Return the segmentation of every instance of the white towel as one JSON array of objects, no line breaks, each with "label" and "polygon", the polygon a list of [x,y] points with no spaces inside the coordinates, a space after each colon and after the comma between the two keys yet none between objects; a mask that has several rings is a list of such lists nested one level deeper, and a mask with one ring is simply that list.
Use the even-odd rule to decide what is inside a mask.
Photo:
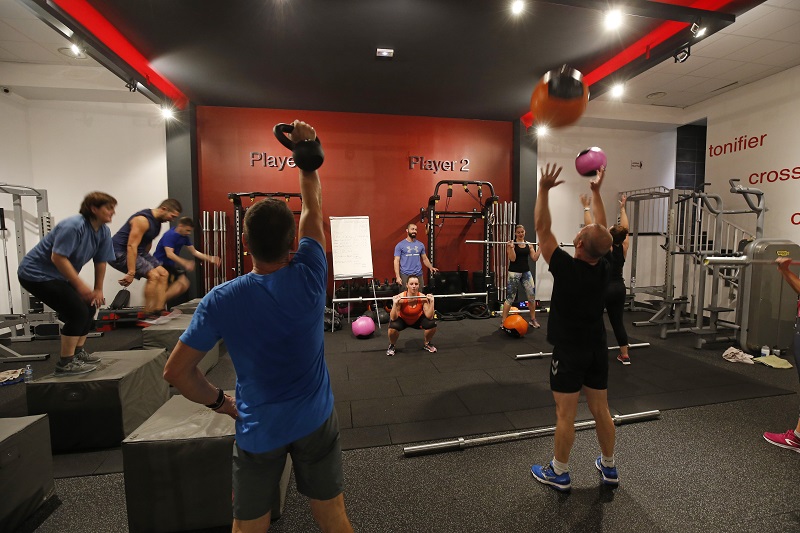
[{"label": "white towel", "polygon": [[730,362],[734,362],[750,364],[754,364],[753,357],[752,355],[746,353],[739,349],[733,347],[729,347],[721,356],[726,360]]}]

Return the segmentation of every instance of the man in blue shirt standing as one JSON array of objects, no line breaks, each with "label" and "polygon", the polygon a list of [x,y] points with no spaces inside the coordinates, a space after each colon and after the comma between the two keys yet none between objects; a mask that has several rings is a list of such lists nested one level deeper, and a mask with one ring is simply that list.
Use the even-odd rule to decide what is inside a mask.
[{"label": "man in blue shirt standing", "polygon": [[199,251],[193,246],[189,238],[194,226],[194,221],[189,217],[181,217],[174,228],[169,229],[159,241],[154,254],[155,259],[159,261],[164,269],[169,273],[170,277],[165,299],[168,302],[186,292],[190,288],[190,283],[184,272],[194,271],[195,263],[193,259],[185,259],[180,257],[181,249],[186,248],[193,257],[215,265],[220,265],[220,258],[216,256],[210,256]]},{"label": "man in blue shirt standing", "polygon": [[401,281],[401,286],[406,287],[409,276],[416,275],[422,281],[422,263],[433,273],[440,271],[433,267],[426,254],[424,244],[416,239],[417,231],[417,224],[409,223],[406,230],[407,237],[398,243],[395,248],[394,255],[394,264],[395,278]]},{"label": "man in blue shirt standing", "polygon": [[[236,439],[233,452],[233,531],[266,531],[270,521],[270,507],[289,453],[292,457],[298,491],[309,498],[313,516],[322,531],[353,532],[344,505],[342,459],[338,424],[329,377],[324,357],[324,314],[327,284],[326,242],[321,207],[321,186],[317,172],[300,170],[300,186],[303,202],[298,231],[299,245],[293,257],[289,253],[295,239],[295,217],[284,201],[269,198],[253,204],[245,215],[243,240],[253,260],[252,272],[215,287],[202,300],[166,364],[163,376],[187,398],[236,419]],[[209,382],[196,365],[221,338],[227,345],[237,376],[235,400]],[[295,120],[290,138],[294,142],[314,140],[317,134],[309,124]]]}]

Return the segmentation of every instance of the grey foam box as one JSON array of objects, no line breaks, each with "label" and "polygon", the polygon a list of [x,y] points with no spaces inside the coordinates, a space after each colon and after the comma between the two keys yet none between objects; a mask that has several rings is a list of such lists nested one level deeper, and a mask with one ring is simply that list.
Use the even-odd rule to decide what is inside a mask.
[{"label": "grey foam box", "polygon": [[178,309],[184,314],[190,315],[194,313],[197,307],[201,300],[201,298],[196,298],[189,301],[178,305],[173,307],[172,309]]},{"label": "grey foam box", "polygon": [[0,531],[13,531],[42,504],[55,493],[53,477],[53,466],[48,422],[46,415],[0,419],[0,487],[3,487],[3,495],[0,499]]},{"label": "grey foam box", "polygon": [[[182,531],[223,526],[232,524],[232,508],[231,504],[232,484],[231,463],[235,430],[233,418],[214,412],[181,396],[174,396],[122,443],[122,449],[127,510],[129,528],[132,533]],[[282,476],[277,496],[272,506],[272,519],[279,517],[283,509],[291,470],[291,458],[287,458],[287,463]]]},{"label": "grey foam box", "polygon": [[26,392],[29,414],[48,414],[52,447],[53,451],[69,451],[104,448],[119,446],[123,439],[146,420],[169,399],[169,385],[163,378],[163,370],[167,357],[166,350],[160,349],[101,352],[95,354],[101,358],[97,370],[86,374],[58,377],[51,375],[40,378],[26,384]]},{"label": "grey foam box", "polygon": [[[143,329],[143,344],[144,348],[164,348],[169,355],[177,343],[181,335],[188,327],[191,321],[191,315],[180,315],[163,324],[150,326]],[[220,355],[220,342],[218,342],[203,358],[197,365],[204,374],[209,372],[218,362]]]}]

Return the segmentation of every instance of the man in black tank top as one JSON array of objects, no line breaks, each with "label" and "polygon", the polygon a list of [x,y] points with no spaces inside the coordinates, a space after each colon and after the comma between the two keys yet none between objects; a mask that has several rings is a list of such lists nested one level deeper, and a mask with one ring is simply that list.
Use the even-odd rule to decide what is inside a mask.
[{"label": "man in black tank top", "polygon": [[153,240],[160,234],[162,223],[171,221],[180,215],[183,206],[175,199],[165,199],[156,209],[144,209],[133,214],[112,238],[115,256],[115,260],[108,263],[113,267],[126,275],[118,281],[123,287],[127,287],[136,279],[146,278],[145,293],[145,313],[158,313],[164,309],[166,304],[166,292],[169,274],[150,253]]},{"label": "man in black tank top", "polygon": [[607,393],[608,369],[607,345],[603,313],[610,269],[605,257],[613,242],[606,225],[606,216],[600,190],[606,169],[601,168],[590,184],[595,223],[583,227],[574,239],[575,253],[573,258],[558,246],[558,242],[551,230],[552,223],[549,205],[549,190],[564,182],[557,180],[562,168],[548,165],[541,172],[535,210],[535,221],[541,255],[548,264],[553,277],[553,289],[547,327],[547,341],[554,345],[550,373],[550,385],[556,405],[557,418],[554,457],[548,464],[531,466],[531,472],[535,479],[560,491],[570,491],[569,457],[575,436],[574,424],[580,393],[584,393],[590,410],[596,422],[596,430],[601,452],[595,463],[604,485],[616,486],[619,481],[614,461],[615,427],[608,408]]}]

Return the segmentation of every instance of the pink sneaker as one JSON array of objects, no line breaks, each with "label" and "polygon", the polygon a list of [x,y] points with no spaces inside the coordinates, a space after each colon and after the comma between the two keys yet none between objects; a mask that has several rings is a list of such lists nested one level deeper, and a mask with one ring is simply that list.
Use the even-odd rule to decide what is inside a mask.
[{"label": "pink sneaker", "polygon": [[779,447],[789,449],[794,451],[800,453],[800,441],[791,428],[785,433],[770,433],[766,432],[762,435],[766,441]]}]

